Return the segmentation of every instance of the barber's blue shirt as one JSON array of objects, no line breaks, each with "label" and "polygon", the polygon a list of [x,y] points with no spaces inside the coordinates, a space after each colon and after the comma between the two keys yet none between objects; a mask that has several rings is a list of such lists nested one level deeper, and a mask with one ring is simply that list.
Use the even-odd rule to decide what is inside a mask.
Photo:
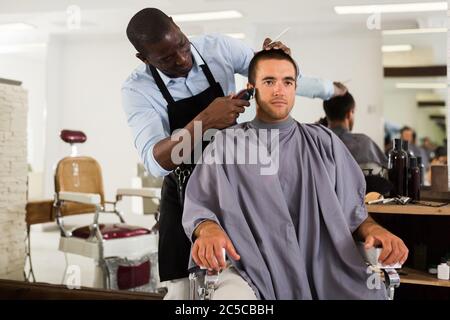
[{"label": "barber's blue shirt", "polygon": [[[165,176],[171,172],[162,168],[153,156],[153,148],[156,143],[170,135],[170,129],[167,108],[167,103],[157,86],[146,64],[142,64],[132,72],[123,84],[122,91],[123,107],[127,117],[128,124],[131,129],[134,140],[134,144],[137,149],[146,169],[154,176]],[[203,62],[202,57],[209,67],[216,81],[220,83],[225,95],[236,92],[235,83],[235,73],[247,76],[249,63],[255,52],[241,41],[219,34],[213,34],[199,37],[191,40],[191,49],[193,56],[193,67],[187,77],[170,78],[158,70],[164,83],[175,101],[196,95],[208,88],[209,84],[200,66]],[[297,91],[298,95],[313,98],[317,97],[327,100],[334,94],[333,82],[313,78],[299,77]]]}]

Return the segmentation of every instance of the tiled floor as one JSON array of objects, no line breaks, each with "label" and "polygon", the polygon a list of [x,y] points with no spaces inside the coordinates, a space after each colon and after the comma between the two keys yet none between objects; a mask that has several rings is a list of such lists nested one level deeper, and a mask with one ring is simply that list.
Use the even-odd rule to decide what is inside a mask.
[{"label": "tiled floor", "polygon": [[[58,249],[60,234],[56,223],[34,225],[31,229],[31,248],[32,262],[35,276],[37,282],[43,282],[55,284],[62,284],[66,266],[65,256]],[[92,287],[93,285],[95,265],[91,259],[77,255],[67,254],[69,265],[79,266],[81,286]],[[152,215],[146,215],[130,214],[125,216],[125,220],[129,224],[151,228],[154,223],[154,219]],[[86,225],[92,222],[93,215],[83,215],[85,216],[70,217],[66,218],[66,225],[69,229],[75,226]],[[118,218],[110,214],[105,214],[100,222],[118,222]],[[155,237],[154,248],[157,248],[157,241]]]}]

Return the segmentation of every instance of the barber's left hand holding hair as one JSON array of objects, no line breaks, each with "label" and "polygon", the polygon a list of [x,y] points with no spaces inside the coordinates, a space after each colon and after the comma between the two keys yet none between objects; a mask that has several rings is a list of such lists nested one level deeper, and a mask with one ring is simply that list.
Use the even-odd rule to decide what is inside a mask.
[{"label": "barber's left hand holding hair", "polygon": [[382,246],[382,250],[379,258],[379,262],[385,265],[391,265],[397,263],[404,264],[408,257],[409,250],[401,239],[379,225],[371,230],[365,239],[365,248],[369,249],[375,246]]},{"label": "barber's left hand holding hair", "polygon": [[240,258],[227,234],[224,231],[216,222],[207,220],[198,225],[194,232],[196,239],[192,248],[192,256],[194,261],[197,265],[218,271],[226,267],[226,263],[224,259],[222,249],[225,248],[226,252],[231,259],[235,260],[239,260]]},{"label": "barber's left hand holding hair", "polygon": [[263,43],[263,50],[278,49],[279,49],[283,50],[286,54],[291,55],[291,51],[290,48],[289,48],[281,42],[279,41],[273,42],[275,43],[270,44],[272,40],[270,38],[266,38]]}]

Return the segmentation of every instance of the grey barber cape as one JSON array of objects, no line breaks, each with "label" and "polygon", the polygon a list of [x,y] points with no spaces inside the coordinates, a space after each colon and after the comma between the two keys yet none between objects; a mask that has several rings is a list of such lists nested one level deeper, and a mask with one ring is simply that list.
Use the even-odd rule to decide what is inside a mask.
[{"label": "grey barber cape", "polygon": [[345,128],[341,127],[336,127],[331,129],[343,142],[345,144],[356,161],[359,165],[370,163],[375,163],[384,168],[388,168],[388,161],[386,156],[381,150],[378,146],[371,138],[364,134],[353,133]]},{"label": "grey barber cape", "polygon": [[[365,189],[364,177],[359,167],[341,140],[328,129],[320,125],[301,124],[291,118],[276,124],[267,124],[256,119],[216,133],[214,139],[204,151],[202,164],[198,164],[189,180],[186,192],[183,216],[183,226],[188,237],[194,241],[193,231],[203,220],[212,220],[218,223],[229,236],[241,259],[232,263],[240,274],[249,284],[260,299],[386,299],[386,290],[378,274],[371,274],[358,251],[352,234],[368,216],[364,203]],[[262,156],[258,161],[240,165],[237,160],[250,150],[254,149],[258,145],[258,156],[267,152],[272,158],[271,166]],[[275,155],[278,147],[279,157]]]}]

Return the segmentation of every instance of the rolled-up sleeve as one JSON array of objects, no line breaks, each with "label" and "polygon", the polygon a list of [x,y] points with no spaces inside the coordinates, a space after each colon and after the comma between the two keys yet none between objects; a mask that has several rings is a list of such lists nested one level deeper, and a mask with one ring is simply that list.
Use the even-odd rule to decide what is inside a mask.
[{"label": "rolled-up sleeve", "polygon": [[297,95],[310,98],[319,98],[323,100],[328,100],[333,97],[334,93],[334,86],[332,81],[328,80],[324,80],[317,78],[305,77],[301,76],[298,81],[297,92],[296,90]]},{"label": "rolled-up sleeve", "polygon": [[157,111],[154,108],[149,100],[137,91],[127,87],[122,87],[122,100],[123,106],[127,119],[128,126],[130,127],[134,141],[134,145],[138,152],[140,157],[143,162],[145,167],[149,173],[156,177],[168,175],[171,171],[165,170],[155,159],[153,153],[153,148],[156,143],[169,136],[169,133],[164,129],[161,118]]}]

